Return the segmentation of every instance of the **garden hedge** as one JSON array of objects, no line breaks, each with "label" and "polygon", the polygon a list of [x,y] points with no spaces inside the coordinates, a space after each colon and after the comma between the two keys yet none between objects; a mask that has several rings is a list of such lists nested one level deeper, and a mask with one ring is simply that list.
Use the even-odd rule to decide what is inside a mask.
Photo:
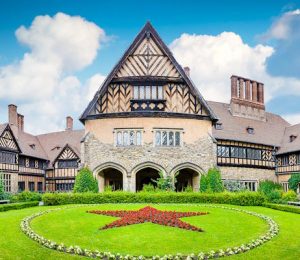
[{"label": "garden hedge", "polygon": [[289,205],[276,204],[270,203],[264,203],[263,206],[269,208],[271,208],[277,210],[289,212],[300,214],[300,207],[293,206]]},{"label": "garden hedge", "polygon": [[39,202],[37,201],[30,201],[32,202],[15,203],[0,205],[0,212],[8,211],[11,210],[15,210],[31,207],[38,206],[39,204]]},{"label": "garden hedge", "polygon": [[253,192],[249,192],[231,193],[227,192],[219,193],[196,193],[184,192],[180,193],[172,192],[158,192],[153,193],[141,192],[137,193],[127,192],[106,192],[102,193],[48,193],[44,194],[42,199],[45,205],[53,205],[76,204],[91,204],[114,203],[205,203],[228,204],[246,206],[261,206],[265,201],[264,196],[259,193]]}]

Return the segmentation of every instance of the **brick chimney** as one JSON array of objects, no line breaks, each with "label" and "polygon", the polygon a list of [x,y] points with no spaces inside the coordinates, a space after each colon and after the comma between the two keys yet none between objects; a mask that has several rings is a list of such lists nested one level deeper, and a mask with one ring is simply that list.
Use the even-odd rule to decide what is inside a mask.
[{"label": "brick chimney", "polygon": [[231,113],[235,116],[237,116],[259,120],[265,121],[266,119],[265,115],[264,94],[264,84],[256,81],[245,78],[239,76],[233,75],[231,78],[231,101],[230,105],[231,109]]},{"label": "brick chimney", "polygon": [[190,68],[188,67],[184,67],[184,71],[187,76],[190,77]]},{"label": "brick chimney", "polygon": [[18,119],[18,130],[24,132],[24,115],[18,114],[17,113]]},{"label": "brick chimney", "polygon": [[66,119],[66,130],[73,130],[73,118],[71,116],[67,116]]},{"label": "brick chimney", "polygon": [[8,121],[10,126],[16,137],[17,139],[18,137],[18,121],[17,106],[13,104],[9,104],[11,105],[8,105]]}]

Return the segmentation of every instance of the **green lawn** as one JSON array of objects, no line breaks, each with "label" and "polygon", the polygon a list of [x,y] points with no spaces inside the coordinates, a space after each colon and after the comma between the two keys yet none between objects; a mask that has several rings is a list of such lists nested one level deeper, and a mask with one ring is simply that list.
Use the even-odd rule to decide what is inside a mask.
[{"label": "green lawn", "polygon": [[[178,253],[189,253],[233,246],[248,242],[266,231],[267,224],[257,217],[233,211],[216,208],[204,207],[197,205],[155,205],[156,208],[164,210],[193,211],[209,211],[209,215],[186,218],[183,220],[206,230],[202,233],[148,223],[106,230],[98,230],[101,226],[116,219],[111,217],[86,213],[88,209],[137,209],[146,205],[136,205],[114,204],[108,205],[88,206],[52,212],[37,218],[32,223],[33,229],[40,234],[57,242],[63,242],[67,245],[77,245],[91,249],[107,250],[113,252],[150,255],[155,254]],[[20,230],[19,226],[22,219],[26,216],[51,207],[37,207],[0,213],[0,259],[64,259],[79,258],[42,247],[25,236]],[[231,257],[239,259],[296,259],[300,257],[300,215],[259,207],[241,207],[241,208],[261,213],[271,217],[280,225],[280,234],[260,247],[243,254]]]}]

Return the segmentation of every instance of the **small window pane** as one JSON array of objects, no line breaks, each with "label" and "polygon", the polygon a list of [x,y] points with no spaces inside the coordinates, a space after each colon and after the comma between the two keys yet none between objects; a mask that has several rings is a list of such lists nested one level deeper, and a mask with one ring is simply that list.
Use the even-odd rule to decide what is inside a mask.
[{"label": "small window pane", "polygon": [[155,142],[156,146],[160,146],[161,144],[161,132],[160,131],[156,131],[155,138]]},{"label": "small window pane", "polygon": [[174,146],[174,132],[169,132],[169,136],[168,145],[170,146]]},{"label": "small window pane", "polygon": [[151,87],[149,86],[144,87],[146,88],[145,93],[146,91],[146,99],[151,99]]},{"label": "small window pane", "polygon": [[129,140],[128,133],[126,130],[123,134],[123,139],[124,137],[123,141],[123,145],[128,145],[129,144]]},{"label": "small window pane", "polygon": [[144,86],[140,86],[139,89],[140,89],[140,93],[139,98],[141,99],[145,99],[145,90]]},{"label": "small window pane", "polygon": [[118,132],[117,135],[117,145],[122,145],[122,132]]},{"label": "small window pane", "polygon": [[134,139],[135,135],[134,131],[130,131],[129,142],[130,140],[130,145],[134,145],[135,143]]},{"label": "small window pane", "polygon": [[138,86],[134,86],[134,99],[138,99],[139,97],[138,93],[139,94],[138,92],[139,88]]},{"label": "small window pane", "polygon": [[151,90],[152,94],[152,97],[150,98],[155,99],[157,99],[157,87],[156,86],[152,86],[151,88],[152,92]]},{"label": "small window pane", "polygon": [[168,132],[164,131],[162,133],[162,144],[163,146],[167,146],[167,133]]},{"label": "small window pane", "polygon": [[176,132],[175,135],[175,144],[176,146],[180,146],[180,132]]},{"label": "small window pane", "polygon": [[142,132],[138,131],[136,133],[136,145],[141,145],[141,133]]},{"label": "small window pane", "polygon": [[163,87],[162,86],[158,86],[158,99],[163,99]]}]

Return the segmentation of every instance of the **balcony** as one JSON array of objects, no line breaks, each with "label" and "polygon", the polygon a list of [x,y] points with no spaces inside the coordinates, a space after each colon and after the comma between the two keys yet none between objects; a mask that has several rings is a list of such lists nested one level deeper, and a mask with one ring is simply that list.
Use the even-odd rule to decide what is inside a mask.
[{"label": "balcony", "polygon": [[158,99],[134,99],[130,101],[131,111],[164,111],[165,109],[166,104],[166,100]]}]

